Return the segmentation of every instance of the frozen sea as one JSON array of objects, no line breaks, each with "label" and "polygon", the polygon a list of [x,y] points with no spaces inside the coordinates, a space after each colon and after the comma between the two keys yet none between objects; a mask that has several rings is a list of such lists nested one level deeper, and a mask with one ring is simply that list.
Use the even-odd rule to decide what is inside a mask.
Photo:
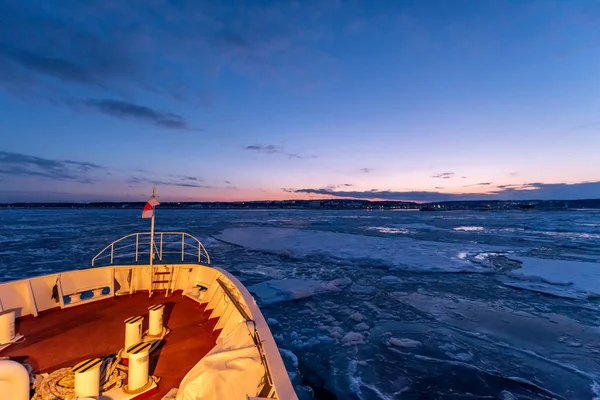
[{"label": "frozen sea", "polygon": [[[231,271],[253,292],[272,330],[300,399],[540,399],[600,399],[600,211],[439,212],[381,211],[257,210],[158,210],[156,230],[189,232],[203,241],[215,265]],[[148,230],[148,221],[140,219],[141,210],[0,209],[0,281],[90,266],[91,258],[107,244],[125,234]]]}]

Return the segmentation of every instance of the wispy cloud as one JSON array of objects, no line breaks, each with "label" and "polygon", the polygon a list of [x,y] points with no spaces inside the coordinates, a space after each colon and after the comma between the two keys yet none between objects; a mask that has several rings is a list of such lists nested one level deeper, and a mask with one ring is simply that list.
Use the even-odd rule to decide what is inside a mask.
[{"label": "wispy cloud", "polygon": [[118,118],[136,120],[148,123],[165,128],[181,130],[190,130],[189,125],[185,118],[177,114],[158,110],[148,107],[124,101],[107,99],[88,99],[82,101],[81,104],[90,109],[103,114]]},{"label": "wispy cloud", "polygon": [[443,172],[445,173],[440,173],[430,176],[431,178],[442,179],[448,179],[452,178],[455,174],[454,172]]},{"label": "wispy cloud", "polygon": [[214,187],[210,185],[206,185],[199,183],[197,178],[185,176],[177,175],[171,175],[172,179],[154,178],[134,176],[127,179],[126,183],[132,186],[145,186],[149,185],[164,186],[186,187],[189,188],[202,188],[209,189]]},{"label": "wispy cloud", "polygon": [[69,61],[63,59],[35,53],[23,49],[13,48],[6,46],[0,46],[0,56],[12,61],[29,70],[35,72],[49,75],[58,79],[66,81],[89,84],[98,84],[96,80],[89,72],[77,65]]},{"label": "wispy cloud", "polygon": [[483,183],[479,183],[467,185],[463,185],[463,187],[467,187],[484,186],[490,186],[491,184],[491,182],[481,182]]},{"label": "wispy cloud", "polygon": [[94,180],[90,173],[105,169],[103,166],[93,163],[68,160],[57,160],[22,154],[0,151],[0,174],[9,177],[34,177],[51,180],[64,181],[75,181],[84,184],[92,183]]},{"label": "wispy cloud", "polygon": [[269,154],[279,153],[283,153],[283,149],[280,147],[272,145],[264,145],[256,144],[254,145],[250,145],[245,147],[244,150],[248,150],[253,151]]},{"label": "wispy cloud", "polygon": [[360,171],[364,173],[369,173],[373,172],[373,168],[361,168]]},{"label": "wispy cloud", "polygon": [[316,156],[303,156],[296,153],[292,153],[286,152],[284,148],[279,146],[271,145],[253,144],[255,145],[249,145],[243,148],[244,150],[267,154],[281,154],[286,156],[291,159],[297,159],[316,158]]}]

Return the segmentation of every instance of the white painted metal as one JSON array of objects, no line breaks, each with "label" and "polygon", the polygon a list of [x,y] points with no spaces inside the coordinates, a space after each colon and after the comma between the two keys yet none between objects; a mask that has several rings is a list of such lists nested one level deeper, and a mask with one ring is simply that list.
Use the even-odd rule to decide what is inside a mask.
[{"label": "white painted metal", "polygon": [[[92,259],[92,267],[101,261],[108,262],[112,266],[119,259],[130,257],[138,262],[140,256],[145,254],[150,256],[150,252],[161,260],[166,255],[179,255],[183,262],[185,255],[191,256],[199,264],[210,264],[210,256],[201,242],[193,236],[184,232],[153,232],[138,232],[123,237],[113,242],[107,246]],[[158,233],[162,238],[162,251],[154,242],[154,238]],[[168,249],[175,248],[176,244],[181,244],[181,249],[173,251]],[[146,245],[151,250],[146,250]],[[167,247],[170,245],[174,247]]]},{"label": "white painted metal", "polygon": [[[149,264],[152,268],[153,263],[154,253],[154,228],[155,216],[155,212],[153,212],[151,220],[150,245],[150,257]],[[111,266],[112,264],[112,259],[111,257]],[[162,258],[162,253],[161,256]]]},{"label": "white painted metal", "polygon": [[145,350],[138,353],[129,355],[128,367],[127,390],[131,392],[138,390],[148,383],[149,373],[149,350],[147,347]]},{"label": "white painted metal", "polygon": [[125,352],[123,353],[127,354],[126,350],[133,345],[142,341],[142,330],[143,316],[138,321],[131,323],[125,323],[125,347],[124,345]]},{"label": "white painted metal", "polygon": [[23,365],[15,361],[7,360],[0,360],[0,393],[2,400],[29,400],[29,391],[30,387],[29,374]]},{"label": "white painted metal", "polygon": [[0,313],[0,346],[11,342],[15,337],[15,309],[8,309]]},{"label": "white painted metal", "polygon": [[100,365],[98,364],[91,368],[82,372],[76,371],[74,373],[74,391],[77,398],[87,398],[98,399],[100,392]]},{"label": "white painted metal", "polygon": [[163,330],[163,318],[164,306],[154,308],[154,306],[149,308],[149,327],[148,334],[154,336],[158,336],[162,334]]}]

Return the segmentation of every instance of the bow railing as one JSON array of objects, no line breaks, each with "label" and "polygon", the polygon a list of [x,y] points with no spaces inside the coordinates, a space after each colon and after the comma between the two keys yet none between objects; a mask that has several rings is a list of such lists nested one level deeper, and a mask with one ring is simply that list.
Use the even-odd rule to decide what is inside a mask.
[{"label": "bow railing", "polygon": [[[170,263],[170,264],[183,263],[187,261],[194,261],[200,264],[210,264],[210,257],[205,248],[199,240],[190,234],[183,232],[154,232],[154,249],[152,253],[154,258],[153,262]],[[120,264],[137,264],[141,263],[148,264],[150,259],[150,250],[152,241],[151,232],[144,232],[130,234],[112,242],[96,255],[92,260],[92,266],[103,265],[112,265],[117,262]]]}]

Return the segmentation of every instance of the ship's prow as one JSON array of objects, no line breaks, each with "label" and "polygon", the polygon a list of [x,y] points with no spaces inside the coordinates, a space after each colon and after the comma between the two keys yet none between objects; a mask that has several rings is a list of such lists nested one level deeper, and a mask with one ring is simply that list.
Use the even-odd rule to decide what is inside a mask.
[{"label": "ship's prow", "polygon": [[[112,243],[95,258],[93,262],[106,261],[109,265],[42,276],[0,284],[0,300],[3,310],[8,310],[6,347],[0,355],[21,364],[28,364],[36,380],[33,398],[41,400],[66,398],[88,391],[90,396],[108,400],[140,398],[160,399],[174,388],[178,388],[176,400],[269,398],[274,399],[297,399],[270,330],[254,299],[241,282],[225,270],[210,266],[207,252],[198,240],[182,232],[155,232],[152,237],[161,245],[151,245],[155,252],[153,265],[135,265],[117,264],[121,256],[139,261],[148,248],[143,246],[148,233],[133,234]],[[18,393],[18,382],[2,376],[3,370],[0,365],[0,389],[4,393]],[[178,263],[167,262],[170,254]],[[11,332],[11,318],[16,321]],[[6,400],[23,400],[10,397]],[[3,328],[0,324],[0,340]]]}]

